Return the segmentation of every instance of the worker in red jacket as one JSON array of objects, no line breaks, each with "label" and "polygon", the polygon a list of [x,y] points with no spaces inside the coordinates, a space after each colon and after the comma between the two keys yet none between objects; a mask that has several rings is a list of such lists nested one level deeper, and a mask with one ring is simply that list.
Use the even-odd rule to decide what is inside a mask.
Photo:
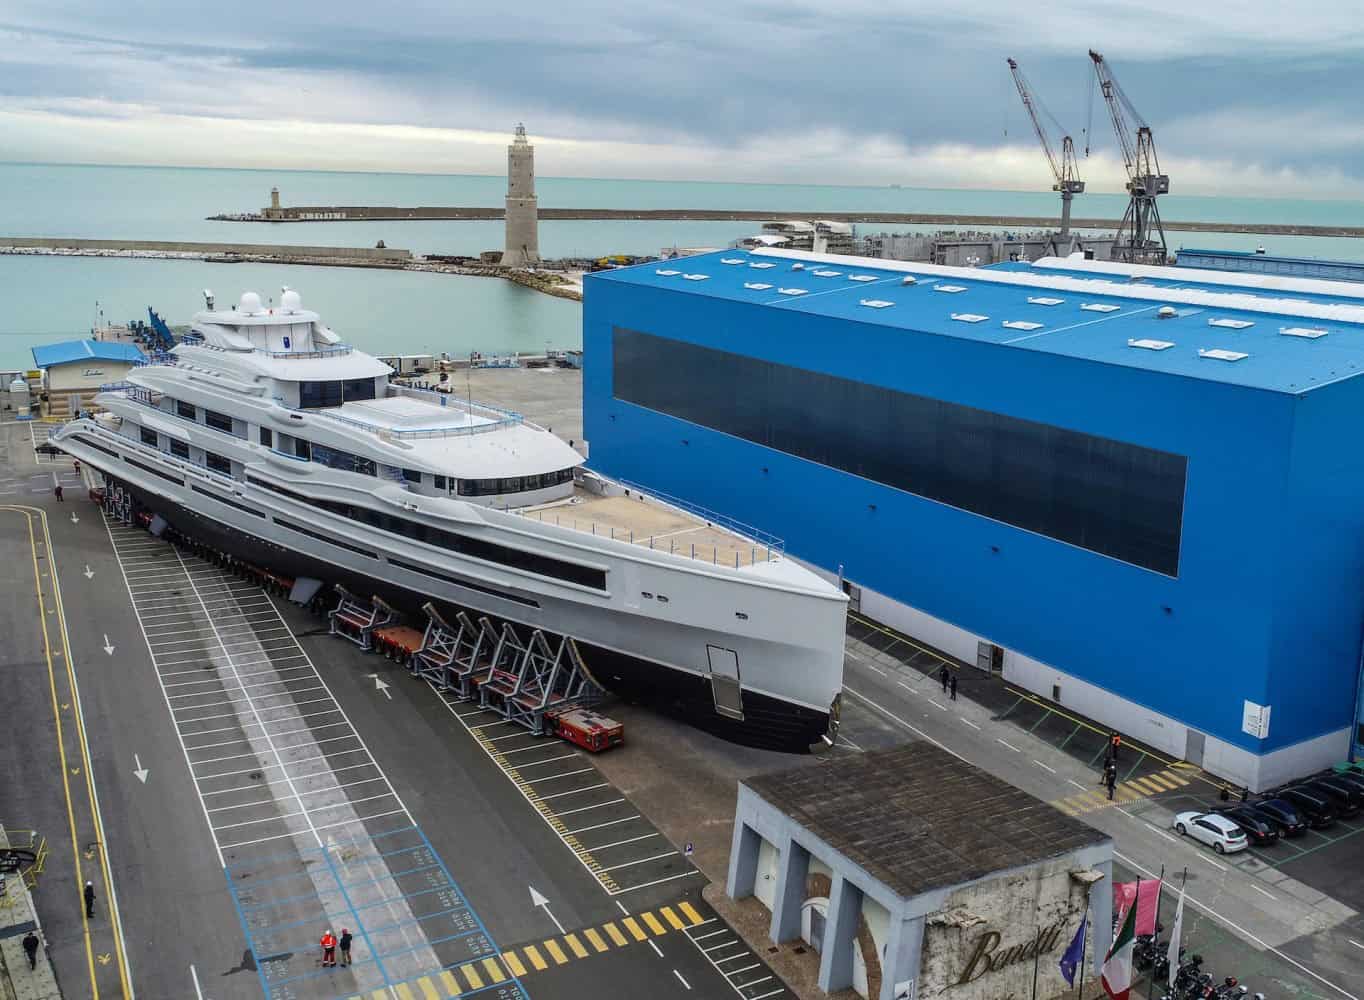
[{"label": "worker in red jacket", "polygon": [[324,933],[320,940],[323,954],[323,958],[322,963],[323,967],[335,967],[336,963],[335,956],[335,951],[337,944],[337,939],[333,934],[331,929],[327,929]]}]

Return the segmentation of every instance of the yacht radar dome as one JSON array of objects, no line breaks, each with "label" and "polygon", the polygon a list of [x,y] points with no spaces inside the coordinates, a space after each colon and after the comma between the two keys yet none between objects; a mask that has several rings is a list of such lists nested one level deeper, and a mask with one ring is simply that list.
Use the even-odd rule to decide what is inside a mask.
[{"label": "yacht radar dome", "polygon": [[295,313],[301,309],[301,298],[298,292],[286,286],[283,286],[280,304],[282,310],[288,313]]},{"label": "yacht radar dome", "polygon": [[248,315],[259,314],[263,309],[261,299],[258,293],[248,291],[243,293],[239,302],[239,307],[240,311]]}]

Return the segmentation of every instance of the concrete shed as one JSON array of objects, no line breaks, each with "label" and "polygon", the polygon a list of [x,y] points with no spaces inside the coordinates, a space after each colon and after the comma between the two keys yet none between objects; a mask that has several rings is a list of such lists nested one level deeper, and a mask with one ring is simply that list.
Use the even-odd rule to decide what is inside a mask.
[{"label": "concrete shed", "polygon": [[1112,891],[1111,883],[1113,843],[1106,835],[934,745],[913,743],[747,779],[740,785],[726,892],[733,899],[755,896],[771,911],[770,938],[777,943],[802,939],[820,954],[819,986],[829,992],[849,987],[872,1000],[988,1000],[1005,996],[1049,998],[1067,989],[1057,964],[1083,918],[1090,920],[1087,967],[1095,970],[1111,938]]}]

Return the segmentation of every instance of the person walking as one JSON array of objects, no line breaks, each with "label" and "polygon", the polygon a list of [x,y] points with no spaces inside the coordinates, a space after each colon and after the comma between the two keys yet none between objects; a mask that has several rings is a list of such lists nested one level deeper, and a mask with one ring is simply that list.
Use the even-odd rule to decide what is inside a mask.
[{"label": "person walking", "polygon": [[940,671],[940,679],[942,686],[942,690],[945,695],[948,691],[949,677],[949,672],[948,668],[945,664]]},{"label": "person walking", "polygon": [[86,907],[86,914],[87,918],[94,918],[94,908],[96,896],[92,881],[86,881],[84,889],[83,896]]},{"label": "person walking", "polygon": [[1121,735],[1114,729],[1110,734],[1110,740],[1109,740],[1111,756],[1116,765],[1122,740]]},{"label": "person walking", "polygon": [[36,969],[36,957],[40,942],[33,930],[30,930],[21,943],[32,970]]},{"label": "person walking", "polygon": [[954,673],[950,678],[950,700],[957,701],[957,693],[958,681],[957,677]]},{"label": "person walking", "polygon": [[63,487],[59,484],[57,484],[54,489],[55,499],[60,502],[64,502]]},{"label": "person walking", "polygon": [[337,940],[329,927],[324,933],[320,940],[320,944],[322,949],[322,967],[335,967],[336,963],[335,955],[335,951],[337,944]]},{"label": "person walking", "polygon": [[1106,778],[1106,782],[1108,793],[1107,797],[1109,801],[1113,801],[1116,782],[1116,764],[1109,769]]},{"label": "person walking", "polygon": [[338,942],[340,951],[341,965],[347,967],[351,965],[351,953],[352,936],[348,929],[343,927],[341,935]]}]

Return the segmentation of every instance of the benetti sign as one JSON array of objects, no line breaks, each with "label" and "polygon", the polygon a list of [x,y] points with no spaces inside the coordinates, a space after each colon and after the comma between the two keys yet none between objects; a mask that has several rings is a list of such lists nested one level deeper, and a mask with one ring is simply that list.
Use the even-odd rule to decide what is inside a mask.
[{"label": "benetti sign", "polygon": [[1000,949],[1001,936],[999,932],[992,930],[984,932],[977,938],[974,951],[961,976],[954,985],[964,985],[974,981],[987,972],[997,971],[1017,962],[1033,959],[1052,950],[1057,944],[1066,923],[1062,921],[1039,930],[1035,938],[1029,942]]}]

